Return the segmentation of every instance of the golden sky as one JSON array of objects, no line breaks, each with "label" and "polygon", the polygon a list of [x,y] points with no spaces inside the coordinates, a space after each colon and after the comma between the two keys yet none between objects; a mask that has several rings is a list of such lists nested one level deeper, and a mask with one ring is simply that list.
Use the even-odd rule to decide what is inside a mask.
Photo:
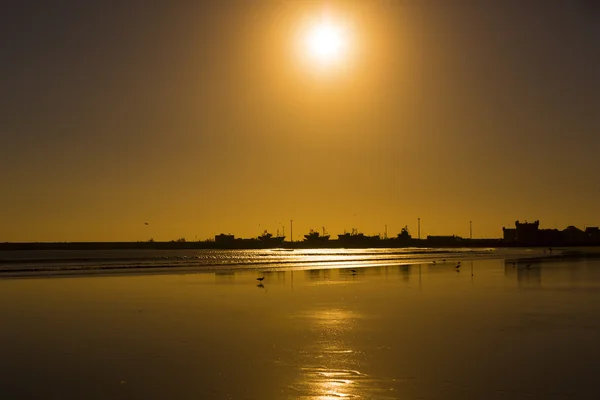
[{"label": "golden sky", "polygon": [[[541,228],[599,225],[600,190],[596,176],[599,170],[600,33],[598,8],[588,1],[559,2],[379,1],[228,1],[209,3],[171,2],[156,6],[141,1],[116,6],[94,1],[50,5],[43,1],[9,5],[1,17],[3,60],[0,77],[0,241],[115,241],[205,239],[221,232],[247,237],[284,228],[289,238],[290,220],[294,219],[294,239],[323,225],[333,235],[355,228],[367,234],[397,234],[405,224],[416,237],[417,218],[421,218],[421,234],[454,234],[469,237],[469,221],[473,221],[473,237],[501,237],[501,226],[511,226],[516,219],[541,220]],[[314,25],[325,20],[342,30],[345,40],[341,54],[332,62],[318,61],[307,52],[306,39]]]}]

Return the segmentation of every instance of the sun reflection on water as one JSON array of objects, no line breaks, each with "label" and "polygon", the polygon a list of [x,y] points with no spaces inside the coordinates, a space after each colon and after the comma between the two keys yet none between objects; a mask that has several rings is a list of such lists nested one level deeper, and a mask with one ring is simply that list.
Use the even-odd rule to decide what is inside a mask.
[{"label": "sun reflection on water", "polygon": [[334,308],[303,315],[308,321],[307,327],[316,338],[306,353],[317,356],[302,360],[301,371],[302,381],[295,385],[299,391],[308,394],[305,398],[322,400],[329,399],[352,398],[360,397],[360,382],[367,377],[359,371],[360,363],[358,359],[360,355],[351,348],[349,339],[356,320],[361,317],[353,312],[344,309]]}]

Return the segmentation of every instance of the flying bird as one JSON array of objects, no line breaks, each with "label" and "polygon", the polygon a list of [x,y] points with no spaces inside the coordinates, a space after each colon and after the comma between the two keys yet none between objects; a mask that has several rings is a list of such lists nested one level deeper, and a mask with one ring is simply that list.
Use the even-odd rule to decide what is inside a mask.
[{"label": "flying bird", "polygon": [[144,222],[144,223],[147,227],[149,224],[149,222]]},{"label": "flying bird", "polygon": [[461,266],[461,262],[458,262],[458,263],[455,267],[456,270],[458,271]]}]

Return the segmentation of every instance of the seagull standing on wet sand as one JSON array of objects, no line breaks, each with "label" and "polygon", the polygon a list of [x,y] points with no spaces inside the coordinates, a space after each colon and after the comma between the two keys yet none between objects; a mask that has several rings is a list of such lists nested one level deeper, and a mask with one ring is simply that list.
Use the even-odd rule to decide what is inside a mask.
[{"label": "seagull standing on wet sand", "polygon": [[457,262],[459,263],[455,266],[456,271],[460,271],[459,270],[461,266],[461,262]]},{"label": "seagull standing on wet sand", "polygon": [[255,279],[258,281],[262,284],[262,280],[263,281],[265,277],[260,277]]}]

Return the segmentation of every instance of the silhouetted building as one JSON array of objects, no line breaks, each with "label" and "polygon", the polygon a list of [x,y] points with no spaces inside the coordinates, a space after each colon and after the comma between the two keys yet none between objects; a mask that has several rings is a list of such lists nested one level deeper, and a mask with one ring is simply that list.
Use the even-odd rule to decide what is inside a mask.
[{"label": "silhouetted building", "polygon": [[564,230],[563,229],[562,234],[563,240],[567,243],[583,243],[586,241],[587,237],[586,233],[580,229],[574,226],[569,226]]},{"label": "silhouetted building", "polygon": [[520,245],[544,245],[548,246],[569,245],[596,245],[600,244],[600,229],[597,227],[589,227],[584,231],[574,226],[569,226],[565,229],[561,231],[557,229],[539,229],[539,220],[531,223],[515,221],[516,228],[507,228],[503,227],[504,242]]},{"label": "silhouetted building", "polygon": [[462,241],[462,237],[454,235],[438,236],[433,236],[427,235],[427,246],[455,246],[458,242]]},{"label": "silhouetted building", "polygon": [[539,219],[532,223],[524,222],[522,223],[517,220],[515,223],[516,229],[516,233],[515,238],[517,242],[522,243],[536,243],[539,239]]},{"label": "silhouetted building", "polygon": [[507,242],[516,242],[516,229],[514,228],[507,228],[503,227],[503,240]]},{"label": "silhouetted building", "polygon": [[564,240],[562,232],[557,229],[540,229],[538,232],[538,236],[536,240],[536,244],[553,245],[558,245]]},{"label": "silhouetted building", "polygon": [[596,243],[600,243],[600,228],[598,227],[588,227],[585,229],[586,241],[587,242]]},{"label": "silhouetted building", "polygon": [[215,235],[215,243],[218,244],[230,244],[234,242],[235,240],[235,236],[230,234],[218,234],[220,235]]}]

